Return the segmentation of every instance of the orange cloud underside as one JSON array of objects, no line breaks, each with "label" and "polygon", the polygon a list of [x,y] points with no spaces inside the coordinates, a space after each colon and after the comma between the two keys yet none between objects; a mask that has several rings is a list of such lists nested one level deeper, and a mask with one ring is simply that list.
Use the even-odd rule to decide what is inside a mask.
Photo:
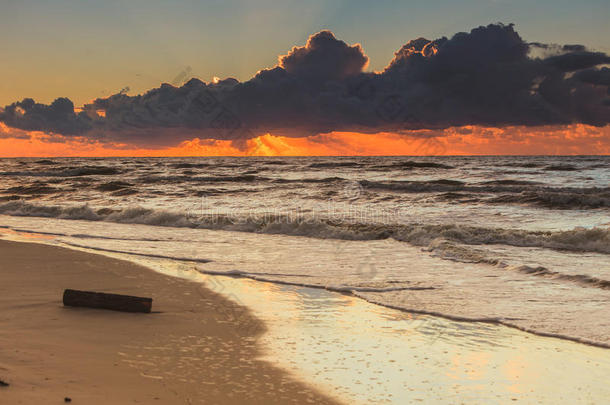
[{"label": "orange cloud underside", "polygon": [[242,147],[238,147],[230,141],[220,140],[208,140],[196,138],[183,142],[176,146],[164,148],[144,148],[123,144],[107,144],[88,140],[84,138],[66,137],[35,132],[27,132],[7,127],[0,123],[0,157],[82,156],[321,156],[350,155],[503,155],[558,154],[591,154],[610,155],[610,126],[598,127],[577,124],[565,126],[488,128],[471,126],[438,130],[409,131],[402,133],[385,133],[369,134],[337,132],[300,138],[291,138],[267,134],[246,141]]}]

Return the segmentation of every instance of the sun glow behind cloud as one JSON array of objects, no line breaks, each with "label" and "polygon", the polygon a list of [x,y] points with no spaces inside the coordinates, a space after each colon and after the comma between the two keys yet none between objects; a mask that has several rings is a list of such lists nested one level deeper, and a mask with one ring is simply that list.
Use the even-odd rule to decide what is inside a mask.
[{"label": "sun glow behind cloud", "polygon": [[387,133],[367,134],[344,132],[335,132],[306,137],[294,138],[268,134],[247,140],[238,145],[230,141],[193,138],[172,147],[160,148],[146,148],[135,145],[116,143],[104,143],[81,137],[71,137],[34,131],[29,132],[8,127],[0,123],[0,157],[83,156],[281,156],[355,156],[378,155],[483,155],[590,154],[605,155],[610,154],[610,126],[598,127],[579,124],[560,126],[490,128],[477,126],[454,127],[442,130],[423,130],[400,133]]}]

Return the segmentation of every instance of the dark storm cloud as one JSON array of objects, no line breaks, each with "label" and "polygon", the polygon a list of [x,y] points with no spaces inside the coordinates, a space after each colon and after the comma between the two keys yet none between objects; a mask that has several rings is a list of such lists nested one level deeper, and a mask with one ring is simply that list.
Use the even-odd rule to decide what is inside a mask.
[{"label": "dark storm cloud", "polygon": [[592,85],[610,86],[610,68],[604,67],[600,69],[589,69],[583,70],[574,74],[573,78],[581,81],[587,83],[594,84]]},{"label": "dark storm cloud", "polygon": [[80,115],[76,115],[72,101],[67,98],[58,98],[49,105],[40,104],[29,98],[28,98],[5,107],[0,113],[0,120],[9,126],[25,130],[36,130],[56,132],[68,135],[78,134],[91,129],[90,119],[84,114]]},{"label": "dark storm cloud", "polygon": [[567,52],[586,51],[586,46],[579,44],[568,44],[564,45],[552,44],[546,44],[538,42],[530,42],[528,45],[533,48],[537,48],[549,50],[556,52]]},{"label": "dark storm cloud", "polygon": [[610,56],[600,52],[578,51],[550,57],[545,60],[546,63],[557,68],[562,71],[568,72],[583,69],[590,68],[602,64],[610,63]]},{"label": "dark storm cloud", "polygon": [[[230,79],[208,84],[194,78],[179,88],[165,84],[142,95],[130,96],[121,93],[95,101],[76,114],[69,99],[59,99],[47,106],[27,100],[7,106],[0,114],[0,119],[10,126],[23,129],[57,132],[66,135],[83,135],[96,139],[153,145],[173,144],[192,137],[241,140],[269,132],[276,135],[301,136],[337,131],[381,132],[469,125],[503,126],[510,125],[538,125],[578,123],[604,125],[610,122],[610,111],[608,107],[609,69],[601,65],[610,63],[609,55],[588,50],[582,45],[550,45],[525,42],[511,25],[494,24],[432,41],[422,38],[406,42],[382,73],[363,72],[369,60],[359,45],[349,45],[335,38],[329,30],[311,36],[305,46],[293,48],[288,54],[279,58],[278,66],[263,70],[245,83]],[[535,50],[541,50],[545,56],[534,56]],[[95,114],[100,110],[105,110],[105,118]]]},{"label": "dark storm cloud", "polygon": [[310,37],[305,47],[294,47],[288,55],[280,57],[280,65],[287,73],[320,81],[331,80],[339,80],[361,73],[368,63],[368,58],[364,53],[360,45],[349,46],[344,42],[336,39],[330,31],[322,31]]}]

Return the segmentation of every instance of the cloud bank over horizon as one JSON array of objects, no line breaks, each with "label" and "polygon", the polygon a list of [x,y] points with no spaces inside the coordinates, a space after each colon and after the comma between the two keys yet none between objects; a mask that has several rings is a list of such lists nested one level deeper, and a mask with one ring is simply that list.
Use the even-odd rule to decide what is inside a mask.
[{"label": "cloud bank over horizon", "polygon": [[312,35],[304,46],[297,46],[278,58],[277,66],[259,71],[252,79],[243,82],[230,78],[209,83],[194,78],[180,87],[164,84],[141,95],[132,96],[122,93],[95,100],[77,110],[69,98],[59,98],[47,106],[28,98],[0,109],[0,122],[11,128],[57,134],[66,138],[79,137],[98,142],[110,142],[151,147],[171,146],[193,138],[233,141],[236,145],[268,133],[284,137],[305,137],[334,132],[395,133],[426,129],[440,129],[473,125],[491,127],[585,124],[593,126],[604,126],[610,123],[610,67],[610,55],[590,50],[583,45],[562,45],[527,42],[519,36],[512,25],[492,24],[435,40],[420,38],[406,42],[382,72],[365,72],[369,59],[359,44],[350,45],[336,38],[330,30]]}]

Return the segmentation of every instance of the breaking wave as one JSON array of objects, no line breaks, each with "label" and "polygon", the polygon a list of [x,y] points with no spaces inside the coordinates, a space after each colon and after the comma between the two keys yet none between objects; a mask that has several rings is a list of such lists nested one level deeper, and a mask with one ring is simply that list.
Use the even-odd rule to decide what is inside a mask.
[{"label": "breaking wave", "polygon": [[587,286],[603,289],[610,289],[610,281],[591,276],[584,274],[579,274],[571,275],[553,271],[541,266],[533,267],[523,265],[511,268],[509,269],[518,271],[527,274],[544,277],[563,280]]},{"label": "breaking wave", "polygon": [[363,240],[377,240],[390,238],[417,246],[427,247],[438,238],[470,245],[501,244],[520,247],[537,247],[580,252],[594,252],[610,254],[610,228],[577,228],[566,231],[533,231],[514,229],[491,228],[450,224],[368,224],[347,222],[321,218],[297,218],[279,215],[247,216],[197,215],[185,214],[142,208],[112,209],[108,208],[96,209],[86,205],[68,207],[39,205],[20,200],[0,204],[0,214],[18,216],[49,217],[63,219],[71,219],[173,227],[182,227],[302,236],[326,239]]},{"label": "breaking wave", "polygon": [[542,266],[515,265],[498,258],[490,257],[487,252],[470,246],[460,245],[445,239],[437,238],[428,245],[424,250],[428,251],[434,256],[444,259],[464,263],[483,263],[495,266],[506,271],[515,271],[534,276],[566,281],[578,284],[582,286],[604,289],[610,289],[610,281],[584,274],[568,274],[551,270]]}]

